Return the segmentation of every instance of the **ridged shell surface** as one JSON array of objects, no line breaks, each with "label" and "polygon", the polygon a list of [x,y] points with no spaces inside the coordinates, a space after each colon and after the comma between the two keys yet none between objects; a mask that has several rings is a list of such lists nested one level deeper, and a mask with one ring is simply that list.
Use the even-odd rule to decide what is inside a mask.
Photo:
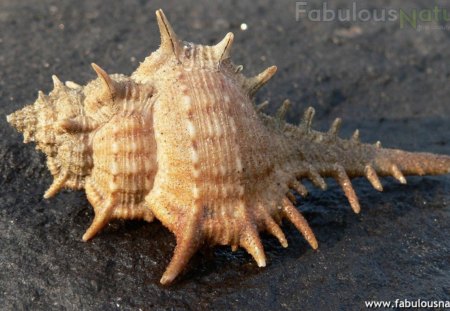
[{"label": "ridged shell surface", "polygon": [[84,189],[95,213],[95,218],[83,237],[85,241],[90,240],[113,219],[143,219],[149,222],[156,218],[176,236],[177,245],[170,263],[161,279],[161,283],[169,284],[183,271],[191,257],[203,246],[230,245],[233,251],[241,247],[251,254],[261,268],[267,263],[259,232],[266,231],[276,237],[284,248],[289,245],[281,227],[283,219],[292,222],[314,250],[319,245],[306,220],[294,205],[299,196],[307,196],[307,190],[301,180],[307,179],[325,191],[327,186],[324,178],[331,177],[339,183],[353,210],[359,214],[360,204],[351,183],[351,177],[366,177],[376,190],[383,191],[379,176],[392,176],[402,183],[406,183],[405,175],[445,174],[450,172],[450,156],[418,153],[382,148],[381,143],[365,144],[360,142],[358,129],[349,140],[338,137],[341,120],[336,118],[327,132],[314,131],[311,126],[314,114],[314,108],[307,108],[299,125],[288,124],[283,120],[290,103],[287,99],[280,107],[275,118],[262,113],[265,103],[257,105],[253,96],[276,72],[275,65],[252,77],[242,75],[243,66],[237,66],[229,59],[234,34],[228,33],[223,40],[214,46],[197,45],[179,40],[162,11],[158,10],[156,14],[161,36],[161,47],[145,59],[130,77],[116,74],[110,75],[97,65],[91,65],[99,77],[84,86],[68,81],[65,85],[54,76],[54,89],[48,96],[40,92],[36,102],[8,116],[8,121],[24,135],[24,142],[33,141],[47,156],[48,167],[55,180],[45,194],[48,199],[63,188]]}]

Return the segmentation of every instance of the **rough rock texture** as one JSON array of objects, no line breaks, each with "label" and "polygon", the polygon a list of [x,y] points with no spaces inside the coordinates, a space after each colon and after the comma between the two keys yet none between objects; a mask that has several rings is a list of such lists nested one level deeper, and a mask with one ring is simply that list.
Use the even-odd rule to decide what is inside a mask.
[{"label": "rough rock texture", "polygon": [[[43,192],[51,182],[43,157],[21,143],[22,138],[9,127],[3,117],[1,121],[0,160],[0,300],[4,309],[151,309],[196,309],[203,308],[250,309],[256,307],[276,309],[361,309],[365,300],[406,298],[413,299],[450,299],[449,263],[449,177],[408,178],[408,186],[401,186],[389,179],[384,181],[385,193],[375,192],[365,180],[354,182],[364,211],[358,216],[351,212],[344,196],[334,183],[328,192],[314,191],[298,205],[314,229],[320,246],[317,252],[311,251],[292,226],[285,228],[291,248],[283,249],[271,236],[262,236],[270,264],[262,271],[243,250],[232,254],[227,247],[196,254],[187,272],[174,287],[167,289],[159,286],[159,277],[170,258],[176,241],[159,223],[115,222],[92,242],[85,244],[79,240],[86,225],[92,218],[92,210],[82,193],[68,192],[49,201],[41,199]],[[94,77],[86,69],[93,60],[112,72],[127,72],[159,44],[153,11],[162,6],[181,37],[207,44],[214,43],[229,31],[235,32],[234,60],[255,74],[272,63],[279,67],[278,75],[258,96],[259,101],[270,98],[273,111],[286,96],[295,104],[287,117],[292,121],[298,120],[303,109],[309,104],[317,108],[316,127],[324,130],[335,117],[343,116],[343,136],[359,126],[363,142],[382,140],[384,146],[449,154],[450,106],[446,100],[450,92],[447,87],[450,73],[448,31],[437,29],[419,32],[409,29],[400,29],[398,23],[318,23],[295,19],[295,2],[247,4],[226,2],[222,4],[133,1],[123,2],[58,2],[4,1],[0,6],[0,97],[3,116],[34,100],[38,88],[44,86],[51,90],[51,74],[56,73],[63,79],[83,83]],[[382,8],[386,1],[370,1],[370,7]],[[250,31],[240,31],[241,23],[246,23]],[[427,1],[413,1],[419,6],[426,6]],[[398,9],[400,1],[389,3]]]}]

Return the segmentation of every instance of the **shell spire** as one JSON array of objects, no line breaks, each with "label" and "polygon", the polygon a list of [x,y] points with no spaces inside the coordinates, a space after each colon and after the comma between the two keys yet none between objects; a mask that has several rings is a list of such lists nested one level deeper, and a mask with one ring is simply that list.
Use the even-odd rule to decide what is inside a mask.
[{"label": "shell spire", "polygon": [[[7,116],[7,122],[9,123],[20,132],[22,132],[24,139],[24,144],[34,140],[36,129],[37,120],[36,115],[35,107],[33,105],[29,105]],[[40,96],[38,100],[43,100]]]},{"label": "shell spire", "polygon": [[46,96],[43,91],[39,90],[38,93],[38,100],[39,100],[45,103],[46,101]]},{"label": "shell spire", "polygon": [[72,89],[64,85],[60,79],[55,75],[52,76],[54,89],[47,95],[39,91],[35,102],[15,112],[7,117],[7,121],[19,131],[23,133],[25,143],[30,142],[35,142],[37,149],[45,153],[47,157],[47,164],[50,171],[54,178],[53,182],[49,189],[45,193],[44,198],[51,198],[63,188],[82,189],[84,185],[84,178],[88,175],[91,168],[89,145],[86,138],[76,133],[69,133],[69,131],[61,131],[60,124],[65,120],[69,120],[77,116],[79,113],[84,114],[84,110],[83,103],[84,99],[83,88]]},{"label": "shell spire", "polygon": [[54,196],[65,187],[65,184],[67,180],[68,180],[70,176],[68,171],[64,171],[63,173],[54,178],[53,182],[52,183],[46,191],[44,195],[44,199],[48,199]]},{"label": "shell spire", "polygon": [[54,83],[54,89],[57,90],[55,89],[60,89],[64,87],[64,83],[62,82],[61,81],[56,75],[52,75],[53,85]]},{"label": "shell spire", "polygon": [[106,71],[101,68],[101,67],[94,63],[90,64],[94,70],[97,74],[98,76],[101,80],[104,86],[108,91],[113,99],[116,96],[117,92],[117,88],[116,84],[111,78]]},{"label": "shell spire", "polygon": [[244,86],[250,96],[253,97],[256,92],[269,81],[271,77],[275,74],[277,70],[277,66],[271,66],[259,74],[253,77],[245,79]]},{"label": "shell spire", "polygon": [[[92,62],[91,66],[97,74],[100,79],[104,92],[100,97],[104,96],[104,100],[102,105],[106,104],[116,108],[116,101],[121,98],[128,97],[126,96],[131,96],[132,88],[130,81],[121,81],[116,80],[115,75],[109,75],[106,71],[96,64]],[[113,99],[111,101],[105,100],[107,98]],[[95,102],[98,98],[94,100]]]},{"label": "shell spire", "polygon": [[234,38],[234,34],[230,32],[225,35],[225,36],[221,41],[214,46],[212,48],[217,58],[218,62],[220,62],[226,59],[230,58],[231,50],[233,44]]},{"label": "shell spire", "polygon": [[314,118],[315,113],[315,109],[312,107],[308,107],[304,112],[303,116],[300,123],[299,128],[304,132],[310,132],[311,128],[312,122]]},{"label": "shell spire", "polygon": [[329,135],[336,137],[341,127],[342,121],[342,119],[340,118],[336,118],[333,122],[331,126],[330,127],[329,132],[328,130]]},{"label": "shell spire", "polygon": [[177,58],[182,47],[178,38],[167,18],[162,10],[160,9],[156,11],[157,22],[160,31],[161,39],[161,50],[168,53],[173,53]]}]

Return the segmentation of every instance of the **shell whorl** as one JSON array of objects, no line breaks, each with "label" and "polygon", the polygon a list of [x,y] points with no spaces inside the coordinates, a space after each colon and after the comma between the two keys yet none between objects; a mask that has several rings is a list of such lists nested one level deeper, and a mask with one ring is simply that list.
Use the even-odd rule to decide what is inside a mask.
[{"label": "shell whorl", "polygon": [[[158,83],[152,79],[163,77],[169,65],[173,67],[180,65],[187,71],[197,70],[207,70],[220,72],[226,75],[242,88],[243,93],[247,94],[252,98],[259,89],[265,85],[276,72],[277,66],[271,66],[259,74],[252,77],[247,77],[242,74],[243,66],[233,64],[230,58],[233,44],[234,36],[231,32],[227,33],[223,39],[215,45],[212,46],[197,44],[180,40],[162,10],[157,10],[156,15],[161,37],[161,44],[159,49],[146,58],[132,75],[133,79],[138,82],[149,82]],[[157,74],[161,70],[161,74]]]},{"label": "shell whorl", "polygon": [[[105,123],[123,107],[128,110],[147,111],[149,105],[136,106],[135,103],[144,103],[154,95],[153,88],[148,85],[139,85],[122,75],[109,75],[97,65],[93,64],[93,68],[99,77],[82,87],[71,81],[62,83],[58,77],[54,75],[52,77],[54,88],[47,96],[40,90],[35,102],[7,116],[7,121],[19,131],[23,133],[25,143],[36,142],[36,148],[46,153],[48,167],[55,180],[43,196],[46,198],[50,198],[63,188],[83,189],[85,184],[85,177],[89,175],[93,165],[91,140],[94,132]],[[123,104],[124,99],[127,104]]]},{"label": "shell whorl", "polygon": [[83,102],[84,98],[83,89],[80,87],[71,87],[64,85],[56,76],[52,76],[54,87],[52,91],[47,96],[40,90],[37,99],[34,104],[28,106],[12,114],[7,117],[8,122],[24,135],[24,142],[36,142],[36,148],[42,151],[46,154],[48,167],[51,173],[54,177],[54,181],[43,197],[47,198],[51,197],[64,187],[68,187],[76,189],[83,189],[84,178],[89,172],[92,162],[89,155],[89,148],[87,138],[82,135],[73,135],[68,133],[60,127],[60,123],[68,119],[74,118],[84,114]]},{"label": "shell whorl", "polygon": [[307,108],[299,125],[286,124],[284,118],[291,102],[284,101],[274,118],[261,112],[267,102],[255,106],[254,95],[276,72],[275,65],[252,77],[242,75],[243,67],[234,65],[230,55],[234,36],[230,32],[215,46],[198,45],[180,40],[162,11],[158,9],[156,16],[161,35],[161,47],[145,59],[131,76],[109,74],[97,65],[91,64],[98,77],[84,86],[69,81],[64,84],[53,75],[54,89],[48,96],[40,92],[35,103],[8,116],[8,121],[24,135],[24,142],[32,141],[46,154],[49,169],[55,179],[44,197],[50,197],[65,187],[75,189],[84,188],[95,213],[94,221],[83,236],[84,241],[91,239],[114,218],[153,220],[156,216],[176,237],[177,243],[173,257],[161,280],[162,284],[169,284],[179,275],[195,252],[205,243],[212,245],[230,245],[233,251],[242,246],[262,268],[267,263],[259,232],[266,231],[275,236],[283,247],[289,245],[280,226],[284,218],[293,223],[314,250],[319,246],[306,220],[293,204],[296,199],[291,190],[305,197],[307,190],[300,180],[309,178],[316,187],[326,190],[325,176],[334,178],[342,188],[353,210],[358,214],[360,206],[350,178],[365,176],[378,191],[384,190],[378,176],[392,176],[402,183],[406,182],[405,175],[444,174],[450,172],[450,156],[383,149],[380,143],[366,144],[360,142],[358,130],[348,140],[338,137],[341,120],[337,118],[326,133],[312,130],[313,108]]}]

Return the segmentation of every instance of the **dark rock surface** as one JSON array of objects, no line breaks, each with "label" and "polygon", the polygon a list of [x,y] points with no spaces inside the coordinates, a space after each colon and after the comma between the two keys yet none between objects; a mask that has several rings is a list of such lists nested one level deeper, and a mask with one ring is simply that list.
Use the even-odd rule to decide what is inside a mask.
[{"label": "dark rock surface", "polygon": [[[385,193],[378,193],[363,179],[354,182],[363,209],[360,215],[353,214],[339,188],[331,180],[328,192],[315,191],[298,205],[313,227],[320,244],[319,251],[312,251],[292,226],[284,226],[290,246],[285,250],[271,237],[262,235],[269,263],[265,269],[258,269],[251,257],[242,251],[232,254],[228,247],[200,252],[192,260],[187,270],[174,286],[165,289],[158,282],[170,259],[175,243],[173,236],[159,223],[115,222],[89,243],[82,243],[81,236],[92,220],[92,210],[82,192],[64,192],[48,202],[41,197],[51,182],[42,154],[35,152],[33,144],[23,145],[21,136],[6,123],[5,115],[35,100],[37,90],[51,90],[51,74],[57,74],[62,79],[84,83],[95,76],[89,65],[94,61],[110,72],[131,73],[145,56],[158,47],[159,37],[154,15],[156,8],[163,8],[181,38],[206,45],[216,42],[228,31],[235,32],[234,61],[245,66],[245,73],[253,74],[273,64],[278,65],[279,73],[258,95],[258,102],[270,98],[272,112],[286,96],[296,104],[287,117],[295,123],[308,104],[316,108],[315,128],[325,129],[334,118],[340,116],[344,119],[342,135],[347,136],[358,126],[363,141],[373,142],[381,138],[383,146],[450,154],[450,30],[434,29],[423,30],[401,29],[398,22],[313,22],[303,18],[296,22],[294,1],[140,1],[59,1],[3,0],[0,7],[0,309],[9,310],[182,310],[186,309],[269,310],[358,310],[364,308],[364,300],[422,299],[429,300],[450,299],[450,176],[408,178],[408,186],[399,185],[390,178],[384,179]],[[429,1],[377,1],[358,1],[358,7],[371,9],[429,7]],[[350,0],[330,3],[329,8],[351,6]],[[247,23],[248,30],[241,30],[241,23]],[[426,24],[435,28],[440,23],[432,22]]]}]

